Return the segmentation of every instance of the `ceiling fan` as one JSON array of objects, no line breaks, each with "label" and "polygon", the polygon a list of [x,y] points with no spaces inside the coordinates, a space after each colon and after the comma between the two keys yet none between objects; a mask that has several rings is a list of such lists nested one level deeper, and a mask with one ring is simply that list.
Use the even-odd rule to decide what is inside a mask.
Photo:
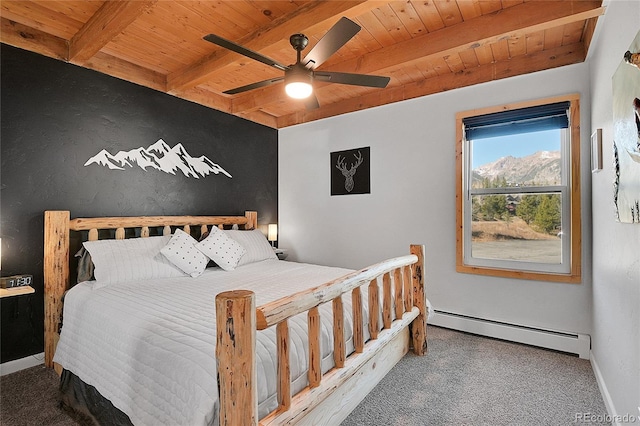
[{"label": "ceiling fan", "polygon": [[303,34],[294,34],[290,36],[290,43],[297,53],[297,60],[295,64],[289,65],[282,64],[257,52],[244,47],[214,34],[205,35],[204,39],[217,45],[273,67],[284,72],[284,76],[265,80],[225,91],[224,94],[235,94],[267,86],[281,81],[285,81],[285,91],[290,97],[298,99],[306,99],[305,104],[308,109],[318,108],[319,104],[317,98],[313,93],[312,81],[316,80],[326,82],[381,88],[385,88],[391,78],[381,76],[324,71],[315,70],[345,44],[361,29],[359,25],[343,16],[318,42],[301,61],[301,52],[308,45],[308,38]]}]

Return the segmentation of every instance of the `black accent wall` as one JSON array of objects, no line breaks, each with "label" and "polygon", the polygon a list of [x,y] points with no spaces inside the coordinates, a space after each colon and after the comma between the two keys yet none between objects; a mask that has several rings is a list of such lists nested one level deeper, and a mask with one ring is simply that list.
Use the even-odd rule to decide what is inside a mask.
[{"label": "black accent wall", "polygon": [[[35,294],[0,299],[1,319],[1,363],[43,352],[44,293],[43,288],[43,211],[48,210],[70,210],[72,217],[95,216],[182,215],[241,215],[246,210],[258,210],[260,225],[277,221],[277,130],[159,92],[70,64],[2,44],[0,48],[1,66],[1,149],[0,236],[2,240],[2,275],[33,274]],[[103,149],[113,154],[151,145],[161,138],[171,147],[180,142],[192,157],[205,156],[225,169],[233,178],[220,173],[198,178],[184,176],[179,170],[174,175],[148,168],[144,170],[138,167],[115,170],[97,164],[83,165]]]}]

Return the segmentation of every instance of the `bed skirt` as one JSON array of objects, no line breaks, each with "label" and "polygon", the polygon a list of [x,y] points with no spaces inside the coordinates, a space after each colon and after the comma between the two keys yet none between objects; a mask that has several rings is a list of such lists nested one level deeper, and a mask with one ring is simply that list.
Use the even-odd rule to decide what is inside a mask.
[{"label": "bed skirt", "polygon": [[63,369],[60,380],[60,391],[61,405],[64,410],[69,412],[81,425],[93,425],[133,426],[128,416],[118,409],[108,400],[101,395],[94,387],[83,382],[79,377],[67,370]]}]

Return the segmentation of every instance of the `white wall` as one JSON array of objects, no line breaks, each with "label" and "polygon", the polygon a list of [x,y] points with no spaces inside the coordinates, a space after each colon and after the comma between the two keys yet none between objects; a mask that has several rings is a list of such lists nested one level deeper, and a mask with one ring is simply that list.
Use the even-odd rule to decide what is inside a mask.
[{"label": "white wall", "polygon": [[[563,331],[591,334],[590,202],[589,131],[589,68],[585,63],[456,90],[291,127],[279,130],[279,246],[290,249],[290,260],[359,268],[386,258],[408,253],[409,243],[426,244],[426,276],[428,296],[436,309],[495,320]],[[455,273],[455,113],[459,111],[569,93],[581,93],[583,205],[583,283],[578,285],[506,279]],[[371,195],[330,196],[330,151],[371,146]]]},{"label": "white wall", "polygon": [[640,300],[640,225],[615,222],[613,199],[613,180],[612,77],[622,60],[622,56],[636,36],[640,28],[640,1],[615,1],[608,2],[604,22],[599,23],[588,63],[591,71],[592,114],[592,128],[603,128],[603,171],[592,176],[593,244],[593,313],[592,360],[599,373],[604,396],[612,415],[640,415]]}]

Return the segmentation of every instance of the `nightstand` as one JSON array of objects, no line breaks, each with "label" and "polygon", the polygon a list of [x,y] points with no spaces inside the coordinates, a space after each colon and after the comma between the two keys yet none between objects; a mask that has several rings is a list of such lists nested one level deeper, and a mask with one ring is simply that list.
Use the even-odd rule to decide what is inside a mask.
[{"label": "nightstand", "polygon": [[0,322],[1,326],[0,343],[0,359],[2,363],[22,358],[28,355],[42,351],[41,343],[42,335],[42,318],[38,319],[35,312],[36,296],[35,287],[25,285],[8,288],[0,288]]},{"label": "nightstand", "polygon": [[30,286],[19,286],[15,287],[4,289],[6,288],[0,288],[0,298],[2,298],[20,295],[30,294],[35,292],[34,288]]}]

